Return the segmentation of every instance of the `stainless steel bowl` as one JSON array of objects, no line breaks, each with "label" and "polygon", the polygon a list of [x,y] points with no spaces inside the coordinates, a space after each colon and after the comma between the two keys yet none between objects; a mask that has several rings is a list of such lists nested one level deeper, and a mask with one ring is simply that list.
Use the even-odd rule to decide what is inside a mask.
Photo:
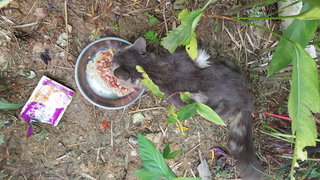
[{"label": "stainless steel bowl", "polygon": [[92,60],[97,52],[111,48],[120,50],[129,45],[131,45],[131,43],[123,39],[114,37],[107,37],[95,41],[86,46],[82,51],[77,59],[75,70],[75,75],[76,83],[81,93],[88,101],[97,106],[106,109],[120,109],[128,106],[132,104],[142,96],[144,89],[135,88],[133,92],[125,96],[120,97],[112,92],[103,84],[95,78],[89,75],[87,71],[87,66],[88,62]]}]

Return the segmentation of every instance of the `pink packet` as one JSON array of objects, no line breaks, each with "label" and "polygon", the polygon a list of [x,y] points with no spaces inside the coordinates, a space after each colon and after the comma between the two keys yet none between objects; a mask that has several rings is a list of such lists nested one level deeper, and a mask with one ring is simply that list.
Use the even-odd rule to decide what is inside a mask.
[{"label": "pink packet", "polygon": [[74,91],[52,80],[45,76],[43,76],[27,102],[21,111],[20,116],[27,121],[30,125],[28,132],[29,137],[32,133],[32,122],[37,122],[50,123],[56,127],[67,107],[70,103],[74,94]]}]

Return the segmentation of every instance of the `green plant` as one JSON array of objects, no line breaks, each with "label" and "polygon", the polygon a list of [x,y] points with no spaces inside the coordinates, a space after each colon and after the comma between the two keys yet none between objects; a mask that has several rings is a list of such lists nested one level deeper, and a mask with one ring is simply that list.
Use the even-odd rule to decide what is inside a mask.
[{"label": "green plant", "polygon": [[159,21],[155,16],[147,12],[144,12],[144,16],[146,16],[149,20],[150,24],[154,25],[158,23]]},{"label": "green plant", "polygon": [[[166,180],[200,180],[199,178],[195,178],[177,177],[176,176],[168,166],[166,163],[165,158],[164,159],[165,154],[161,154],[155,147],[150,140],[149,140],[139,133],[138,135],[139,153],[143,162],[143,166],[139,168],[135,174],[139,179],[144,180],[157,180],[161,179]],[[168,144],[164,150],[164,153],[166,153],[166,156],[170,155],[170,149]],[[173,152],[174,153],[177,151]]]},{"label": "green plant", "polygon": [[[208,106],[204,104],[200,103],[192,103],[187,105],[175,112],[174,107],[170,105],[168,107],[168,116],[169,116],[166,122],[168,123],[172,123],[177,122],[179,126],[179,128],[182,134],[184,135],[181,121],[186,120],[190,118],[197,113],[201,116],[208,120],[217,124],[224,125],[225,125],[222,119]],[[142,73],[143,78],[141,82],[146,88],[150,89],[154,96],[158,97],[159,98],[164,98],[164,93],[160,91],[159,86],[155,85],[141,66],[137,65],[136,68],[138,72]],[[189,92],[179,92],[181,100],[187,103],[190,103],[191,101]]]},{"label": "green plant", "polygon": [[16,109],[22,106],[22,104],[16,104],[5,102],[1,100],[0,101],[0,110],[11,110]]},{"label": "green plant", "polygon": [[118,30],[119,29],[119,25],[118,25],[113,21],[109,21],[108,23],[113,29]]},{"label": "green plant", "polygon": [[161,41],[158,39],[158,33],[153,30],[150,30],[148,31],[144,34],[144,38],[148,40],[151,40],[152,43],[157,44]]},{"label": "green plant", "polygon": [[[291,168],[290,177],[294,180],[294,169],[298,159],[307,160],[307,152],[303,149],[308,146],[315,146],[317,136],[318,136],[315,123],[311,117],[313,113],[320,112],[320,96],[318,70],[314,61],[304,49],[311,39],[319,24],[320,14],[320,1],[316,0],[303,0],[305,4],[300,14],[292,16],[278,17],[236,17],[220,15],[205,15],[206,17],[219,18],[240,22],[269,32],[280,38],[280,40],[272,59],[268,67],[268,75],[270,76],[291,63],[293,65],[292,76],[292,81],[289,99],[289,116],[293,119],[292,126],[292,138],[295,143],[295,148]],[[173,53],[178,46],[182,45],[186,46],[186,49],[192,59],[197,57],[196,51],[197,47],[193,44],[191,48],[193,48],[192,54],[188,50],[188,45],[194,42],[195,36],[194,32],[197,24],[206,8],[212,1],[209,0],[202,9],[190,11],[184,10],[179,14],[183,17],[179,19],[182,24],[172,31],[161,41],[161,45]],[[293,22],[285,31],[282,36],[268,29],[243,20],[284,19],[287,18],[296,18]],[[262,1],[263,4],[270,1]]]}]

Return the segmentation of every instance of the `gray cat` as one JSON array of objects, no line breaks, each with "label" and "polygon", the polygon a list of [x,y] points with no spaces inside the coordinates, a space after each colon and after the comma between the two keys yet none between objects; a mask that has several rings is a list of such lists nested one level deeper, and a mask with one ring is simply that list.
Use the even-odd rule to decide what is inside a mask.
[{"label": "gray cat", "polygon": [[204,50],[199,50],[198,57],[193,61],[185,51],[181,52],[177,52],[160,57],[146,51],[146,42],[141,36],[130,46],[118,52],[113,56],[112,67],[114,75],[123,86],[130,87],[141,87],[140,79],[142,78],[140,73],[135,69],[136,65],[142,66],[151,79],[159,88],[163,92],[167,95],[172,103],[179,107],[187,105],[181,101],[178,92],[183,92],[187,91],[191,93],[191,99],[195,102],[204,103],[211,107],[230,126],[230,147],[232,154],[237,160],[236,167],[243,179],[250,179],[255,180],[260,178],[260,173],[255,169],[261,169],[254,152],[252,141],[252,120],[251,113],[253,101],[247,88],[245,80],[238,66],[230,61],[224,61],[211,58]]}]

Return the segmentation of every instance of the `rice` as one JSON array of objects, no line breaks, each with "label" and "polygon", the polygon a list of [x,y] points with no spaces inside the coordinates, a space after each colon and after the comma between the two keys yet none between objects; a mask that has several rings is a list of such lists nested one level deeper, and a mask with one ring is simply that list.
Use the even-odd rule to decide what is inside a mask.
[{"label": "rice", "polygon": [[111,91],[119,96],[124,96],[130,93],[135,89],[131,88],[126,88],[118,84],[116,77],[114,76],[112,71],[110,67],[112,59],[112,57],[117,50],[115,49],[106,49],[108,50],[99,51],[94,57],[92,62],[87,64],[87,68],[92,70],[96,72],[99,76],[98,77],[102,79],[102,81]]}]

